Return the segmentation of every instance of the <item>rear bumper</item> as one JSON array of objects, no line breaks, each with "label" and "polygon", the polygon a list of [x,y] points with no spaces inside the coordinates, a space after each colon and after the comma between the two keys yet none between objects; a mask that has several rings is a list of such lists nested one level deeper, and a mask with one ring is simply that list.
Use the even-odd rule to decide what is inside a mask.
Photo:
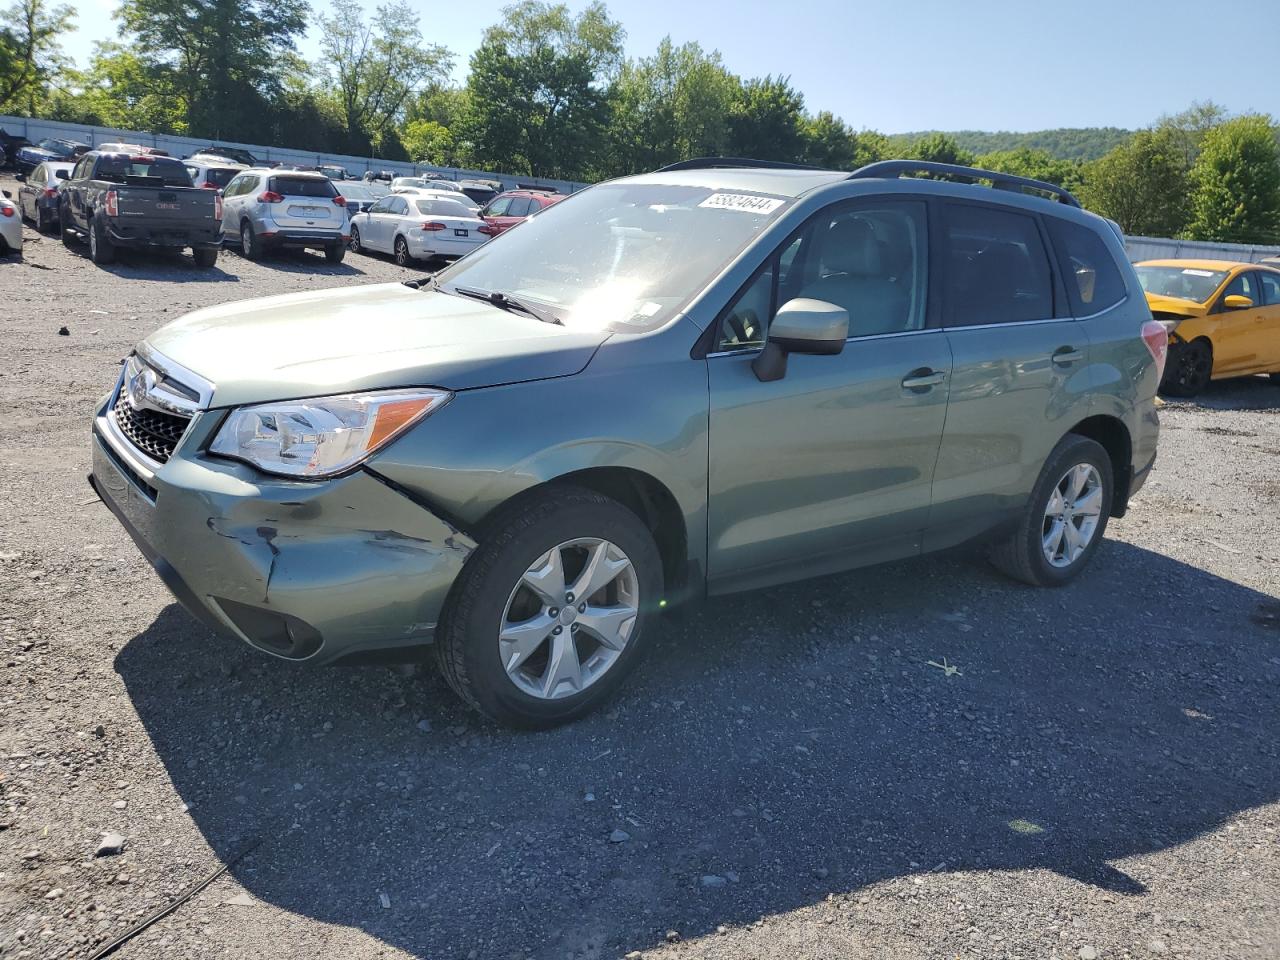
[{"label": "rear bumper", "polygon": [[409,242],[410,252],[416,258],[425,259],[431,257],[460,257],[480,247],[488,237],[483,237],[481,241],[444,236],[427,238],[423,236],[410,234],[407,238]]},{"label": "rear bumper", "polygon": [[[325,482],[305,483],[266,478],[244,465],[182,454],[182,446],[164,466],[141,461],[105,418],[105,400],[94,423],[92,485],[178,601],[203,624],[281,658],[325,663],[359,653],[417,646],[432,639],[448,593],[475,543],[365,470]],[[199,416],[187,434],[200,431]]]},{"label": "rear bumper", "polygon": [[222,243],[222,232],[220,224],[217,228],[201,227],[197,228],[144,224],[122,224],[118,221],[108,223],[107,230],[109,238],[114,246],[125,248],[208,249],[219,249]]},{"label": "rear bumper", "polygon": [[272,218],[260,218],[252,221],[252,226],[260,242],[266,247],[291,247],[320,249],[335,243],[346,243],[349,239],[349,224],[345,221],[340,225],[316,227],[295,227],[280,225]]}]

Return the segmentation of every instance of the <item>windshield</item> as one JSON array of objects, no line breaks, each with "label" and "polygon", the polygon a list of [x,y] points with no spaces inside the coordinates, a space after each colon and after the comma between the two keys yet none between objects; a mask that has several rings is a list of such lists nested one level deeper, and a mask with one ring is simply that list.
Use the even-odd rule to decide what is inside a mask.
[{"label": "windshield", "polygon": [[304,177],[272,176],[270,180],[269,189],[286,196],[293,197],[306,197],[329,198],[338,195],[337,191],[330,179],[317,177]]},{"label": "windshield", "polygon": [[75,148],[75,144],[64,141],[50,139],[46,139],[39,142],[38,146],[43,149],[62,157],[70,156]]},{"label": "windshield", "polygon": [[547,305],[568,327],[634,332],[655,328],[668,320],[732,258],[767,228],[791,201],[785,198],[711,190],[703,187],[620,183],[592,187],[548,208],[439,273],[438,279],[446,289],[459,286],[487,293],[498,292]]},{"label": "windshield", "polygon": [[1228,272],[1175,266],[1151,266],[1137,265],[1135,270],[1143,290],[1154,295],[1202,303],[1208,300],[1227,277]]},{"label": "windshield", "polygon": [[447,199],[419,199],[414,202],[419,213],[430,216],[443,216],[475,219],[471,211],[460,203]]}]

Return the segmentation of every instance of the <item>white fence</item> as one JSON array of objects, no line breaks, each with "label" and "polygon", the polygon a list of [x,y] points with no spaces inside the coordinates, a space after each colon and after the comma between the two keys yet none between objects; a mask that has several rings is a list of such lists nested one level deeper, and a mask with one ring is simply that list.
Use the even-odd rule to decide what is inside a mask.
[{"label": "white fence", "polygon": [[1280,257],[1280,246],[1269,246],[1169,239],[1132,236],[1125,236],[1126,252],[1132,262],[1154,259],[1215,259],[1253,263],[1268,257]]},{"label": "white fence", "polygon": [[23,136],[34,142],[44,138],[62,138],[75,140],[95,146],[101,143],[116,142],[132,143],[165,151],[176,157],[185,157],[214,143],[246,150],[262,161],[307,165],[338,164],[358,177],[367,171],[389,170],[401,176],[430,175],[452,180],[478,179],[502,182],[504,190],[524,186],[551,188],[564,194],[584,188],[585,184],[574,182],[481,171],[314,152],[221,140],[197,139],[164,134],[155,134],[47,120],[24,118],[0,115],[0,127],[13,136]]}]

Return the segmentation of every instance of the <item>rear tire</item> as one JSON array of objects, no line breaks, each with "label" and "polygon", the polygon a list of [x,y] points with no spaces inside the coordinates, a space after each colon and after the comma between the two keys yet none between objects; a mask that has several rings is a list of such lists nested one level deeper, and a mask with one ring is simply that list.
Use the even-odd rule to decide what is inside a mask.
[{"label": "rear tire", "polygon": [[406,240],[402,237],[397,237],[394,246],[394,259],[396,264],[402,267],[407,267],[412,265],[413,259],[409,251]]},{"label": "rear tire", "polygon": [[1173,397],[1188,398],[1196,396],[1207,387],[1212,377],[1213,361],[1212,345],[1206,339],[1198,339],[1188,343],[1178,344],[1171,348],[1167,366],[1160,387],[1161,392]]},{"label": "rear tire", "polygon": [[33,225],[36,232],[43,235],[47,233],[48,227],[44,217],[43,210],[37,201],[33,218]]},{"label": "rear tire", "polygon": [[115,249],[107,235],[104,223],[95,216],[91,221],[89,227],[89,251],[92,262],[99,266],[112,264],[115,260]]},{"label": "rear tire", "polygon": [[330,263],[337,264],[341,263],[344,259],[346,251],[346,245],[340,242],[327,245],[324,250],[326,260]]},{"label": "rear tire", "polygon": [[198,268],[207,269],[214,267],[218,259],[219,253],[218,249],[209,249],[193,249],[192,253],[195,264]]},{"label": "rear tire", "polygon": [[251,224],[246,221],[241,225],[240,236],[240,251],[242,256],[251,261],[258,261],[262,255],[262,248],[261,243],[254,232]]},{"label": "rear tire", "polygon": [[[532,495],[499,514],[453,586],[435,643],[437,661],[449,685],[472,707],[501,724],[529,728],[546,728],[576,719],[610,699],[638,663],[655,620],[663,582],[661,560],[649,529],[630,511],[609,498],[581,488],[563,487]],[[580,550],[589,558],[596,546],[578,546],[579,541],[606,548],[597,569],[604,587],[572,600],[568,592],[585,573],[585,564],[572,563]],[[536,570],[546,598],[565,597],[558,611],[530,589],[529,575]],[[540,633],[520,633],[520,640],[499,639],[514,623],[536,625]],[[614,645],[601,644],[590,625],[612,624]],[[509,669],[507,655],[527,643],[520,661]],[[554,552],[558,574],[547,578],[543,572]],[[564,680],[555,663],[571,665]],[[635,609],[634,618],[627,619],[627,608]],[[612,608],[615,617],[601,616]]]},{"label": "rear tire", "polygon": [[[1046,460],[1015,532],[1006,539],[993,545],[988,556],[994,566],[1010,577],[1035,586],[1057,587],[1070,582],[1083,571],[1103,539],[1114,496],[1114,480],[1111,460],[1106,450],[1095,441],[1077,434],[1068,434],[1057,445]],[[1073,470],[1088,479],[1079,491],[1072,490]],[[1068,553],[1081,544],[1081,537],[1084,543],[1077,556]],[[1066,505],[1065,515],[1055,508]],[[1062,524],[1072,527],[1075,532],[1071,533]]]}]

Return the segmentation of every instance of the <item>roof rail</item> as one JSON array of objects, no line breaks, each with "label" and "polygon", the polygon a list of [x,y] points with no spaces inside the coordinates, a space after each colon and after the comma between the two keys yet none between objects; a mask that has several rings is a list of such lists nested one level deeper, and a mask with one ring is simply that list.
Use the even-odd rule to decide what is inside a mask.
[{"label": "roof rail", "polygon": [[654,172],[668,172],[703,169],[747,168],[817,170],[821,168],[803,164],[735,157],[704,157],[681,161],[664,166]]},{"label": "roof rail", "polygon": [[1031,190],[1051,195],[1061,203],[1079,208],[1081,204],[1075,196],[1065,189],[1049,182],[961,165],[925,161],[905,160],[885,160],[864,166],[850,174],[848,179],[895,178],[912,173],[925,173],[966,182],[989,179],[993,188],[1022,193]]}]

